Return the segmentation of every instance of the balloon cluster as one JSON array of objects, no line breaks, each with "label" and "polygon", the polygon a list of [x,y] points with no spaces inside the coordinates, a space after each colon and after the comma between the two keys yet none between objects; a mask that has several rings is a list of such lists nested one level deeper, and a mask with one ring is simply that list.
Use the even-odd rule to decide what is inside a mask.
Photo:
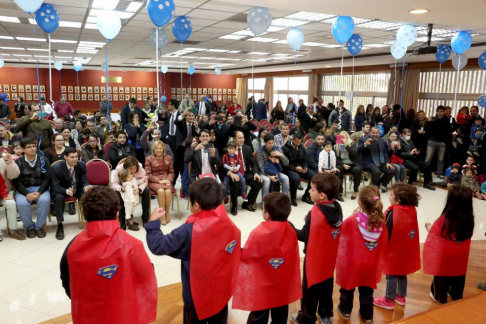
[{"label": "balloon cluster", "polygon": [[457,55],[453,58],[452,63],[456,70],[460,70],[466,66],[468,59],[463,53],[468,50],[472,43],[472,37],[469,32],[465,31],[461,31],[456,33],[451,40],[451,44],[452,50]]},{"label": "balloon cluster", "polygon": [[272,22],[272,14],[268,8],[255,6],[248,12],[247,19],[247,23],[252,33],[256,36],[260,35],[267,31],[270,26]]},{"label": "balloon cluster", "polygon": [[390,49],[392,56],[397,60],[401,59],[406,53],[407,47],[411,45],[416,41],[417,37],[417,31],[415,27],[411,25],[403,25],[397,30],[396,41],[392,45]]}]

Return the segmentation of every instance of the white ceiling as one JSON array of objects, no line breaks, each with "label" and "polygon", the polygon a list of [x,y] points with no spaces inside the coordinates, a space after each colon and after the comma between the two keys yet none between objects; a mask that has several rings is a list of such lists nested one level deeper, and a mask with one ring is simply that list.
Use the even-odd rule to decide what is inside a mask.
[{"label": "white ceiling", "polygon": [[[194,0],[186,1],[174,0],[176,6],[175,17],[186,15],[193,24],[193,32],[189,40],[194,43],[181,45],[184,50],[182,60],[183,69],[193,64],[197,72],[212,72],[217,65],[226,73],[250,73],[252,64],[255,72],[311,69],[340,66],[342,49],[322,47],[322,43],[333,46],[338,45],[331,33],[332,18],[325,21],[307,22],[301,19],[295,19],[291,22],[306,22],[301,27],[305,35],[305,41],[311,43],[302,47],[298,54],[296,64],[293,50],[285,43],[288,28],[259,36],[275,40],[268,43],[249,41],[253,36],[247,36],[241,39],[221,39],[220,37],[247,30],[246,15],[254,4],[255,0]],[[426,27],[428,23],[434,23],[434,29],[467,30],[478,35],[473,37],[473,47],[465,54],[470,58],[477,58],[486,48],[486,23],[483,17],[486,7],[485,1],[477,0],[420,0],[400,1],[392,0],[344,0],[340,1],[310,0],[293,1],[287,0],[260,0],[257,5],[267,7],[271,10],[274,20],[301,12],[307,12],[334,15],[345,15],[372,20],[402,24],[410,23],[420,28]],[[97,29],[85,28],[93,3],[103,3],[108,0],[52,0],[48,2],[58,10],[62,21],[80,23],[80,28],[60,27],[50,36],[53,41],[67,41],[72,43],[52,43],[53,54],[56,60],[64,61],[66,69],[74,60],[82,60],[85,68],[98,69],[105,60],[103,45],[106,41]],[[147,1],[135,1],[121,0],[115,9],[126,14],[125,10],[131,2],[143,3],[138,12],[128,19],[122,19],[123,26],[119,35],[107,46],[110,68],[126,70],[134,69],[141,70],[154,69],[155,49],[150,40],[150,36],[155,27],[147,15],[145,6]],[[33,25],[28,22],[29,15],[21,11],[12,0],[0,0],[0,16],[18,17],[22,23],[0,21],[0,53],[8,66],[28,66],[34,64],[36,58],[43,65],[48,58],[46,35],[37,26],[34,33]],[[370,29],[357,21],[355,33],[361,34],[365,46],[370,44],[374,48],[364,49],[356,56],[355,65],[394,64],[387,42],[395,40],[396,30]],[[164,28],[169,43],[162,49],[161,65],[167,65],[176,72],[181,60],[177,52],[182,48],[172,34],[170,23]],[[80,42],[94,42],[98,50],[91,53],[81,53]],[[434,60],[433,56],[407,57],[407,62],[428,61]],[[430,10],[428,14],[418,15],[408,14],[410,9],[425,8]],[[432,44],[450,44],[451,33]],[[351,55],[345,50],[345,65],[351,65]],[[18,37],[39,38],[45,42],[18,39]],[[253,51],[269,54],[263,55],[247,54]],[[411,47],[419,46],[422,42],[418,42]],[[187,49],[206,49],[193,51]],[[220,51],[236,51],[230,53]]]}]

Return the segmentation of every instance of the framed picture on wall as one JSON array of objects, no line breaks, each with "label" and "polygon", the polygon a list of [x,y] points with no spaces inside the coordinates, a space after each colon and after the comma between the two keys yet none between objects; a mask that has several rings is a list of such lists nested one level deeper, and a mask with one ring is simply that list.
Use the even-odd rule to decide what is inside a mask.
[{"label": "framed picture on wall", "polygon": [[88,91],[87,90],[86,86],[82,86],[81,89],[81,93],[84,94]]},{"label": "framed picture on wall", "polygon": [[177,88],[177,94],[181,94],[181,88]]},{"label": "framed picture on wall", "polygon": [[94,87],[93,90],[94,88],[94,93],[99,93],[100,91],[99,87]]},{"label": "framed picture on wall", "polygon": [[181,95],[177,95],[177,100],[180,101],[181,101],[182,98]]},{"label": "framed picture on wall", "polygon": [[80,94],[75,94],[75,101],[80,101]]},{"label": "framed picture on wall", "polygon": [[125,98],[124,94],[120,94],[119,96],[119,100],[122,101],[126,100],[125,99],[124,96]]},{"label": "framed picture on wall", "polygon": [[4,90],[2,91],[9,92],[10,90],[10,86],[7,84],[6,84],[3,86]]},{"label": "framed picture on wall", "polygon": [[227,101],[227,96],[225,95],[223,95],[223,101]]},{"label": "framed picture on wall", "polygon": [[197,99],[197,95],[193,95],[193,100],[196,101]]},{"label": "framed picture on wall", "polygon": [[45,86],[43,85],[40,86],[40,91],[41,93],[45,93]]},{"label": "framed picture on wall", "polygon": [[28,93],[27,92],[26,97],[25,99],[29,101],[32,100],[32,93]]},{"label": "framed picture on wall", "polygon": [[13,100],[17,100],[18,96],[17,98],[17,93],[11,93],[11,99]]},{"label": "framed picture on wall", "polygon": [[237,97],[235,96],[232,97],[234,98],[232,99],[237,100]]},{"label": "framed picture on wall", "polygon": [[110,94],[108,94],[108,97],[110,101],[113,100],[112,97],[112,95]]},{"label": "framed picture on wall", "polygon": [[112,94],[113,92],[112,93],[112,88],[110,85],[108,88],[108,93]]},{"label": "framed picture on wall", "polygon": [[20,93],[19,92],[18,97],[21,97],[25,99],[25,93]]},{"label": "framed picture on wall", "polygon": [[100,87],[100,92],[103,93],[101,94],[106,93],[106,88],[104,87]]},{"label": "framed picture on wall", "polygon": [[123,87],[119,87],[118,89],[118,93],[121,93],[119,94],[124,93],[124,88]]},{"label": "framed picture on wall", "polygon": [[0,85],[0,91],[2,91],[2,85]]},{"label": "framed picture on wall", "polygon": [[212,95],[212,88],[209,88],[208,90],[208,94],[211,95]]},{"label": "framed picture on wall", "polygon": [[[62,93],[66,93],[67,91],[66,86],[61,86],[61,91]],[[33,91],[36,92],[38,91]]]},{"label": "framed picture on wall", "polygon": [[176,89],[175,88],[171,88],[171,94],[175,94],[176,93]]},{"label": "framed picture on wall", "polygon": [[[158,90],[157,87],[154,87],[153,89],[153,93],[156,94],[157,94]],[[161,87],[160,89],[162,89]]]},{"label": "framed picture on wall", "polygon": [[93,87],[89,87],[87,88],[88,92],[87,90],[88,93],[93,93]]},{"label": "framed picture on wall", "polygon": [[83,93],[81,96],[82,101],[87,101],[87,94]]},{"label": "framed picture on wall", "polygon": [[73,86],[68,86],[68,92],[71,93],[72,93],[74,89],[73,90]]},{"label": "framed picture on wall", "polygon": [[147,94],[148,92],[148,91],[147,87],[143,87],[142,92],[143,94]]},{"label": "framed picture on wall", "polygon": [[135,87],[131,87],[131,91],[129,92],[133,93],[136,93],[136,88]]},{"label": "framed picture on wall", "polygon": [[190,93],[194,94],[197,94],[197,88],[192,88],[192,92]]},{"label": "framed picture on wall", "polygon": [[74,87],[75,93],[80,93],[80,87],[79,86],[76,86]]},{"label": "framed picture on wall", "polygon": [[113,92],[114,94],[118,94],[118,87],[113,87]]},{"label": "framed picture on wall", "polygon": [[218,88],[218,95],[221,95],[222,93],[222,89],[220,88]]},{"label": "framed picture on wall", "polygon": [[227,94],[227,90],[226,89],[222,89],[223,93],[223,94]]},{"label": "framed picture on wall", "polygon": [[208,91],[207,92],[207,88],[203,88],[203,94],[206,95]]},{"label": "framed picture on wall", "polygon": [[202,94],[202,88],[198,88],[197,94],[200,94],[198,95]]},{"label": "framed picture on wall", "polygon": [[130,92],[130,87],[125,87],[124,89],[124,93],[127,94],[131,93]]},{"label": "framed picture on wall", "polygon": [[32,88],[32,92],[38,92],[39,90],[37,85],[33,85]]},{"label": "framed picture on wall", "polygon": [[137,98],[137,94],[133,93],[132,95],[131,93],[131,98],[135,98],[136,99]]},{"label": "framed picture on wall", "polygon": [[227,92],[228,95],[232,93],[232,89],[228,89]]},{"label": "framed picture on wall", "polygon": [[188,94],[192,94],[192,88],[187,88],[187,92]]},{"label": "framed picture on wall", "polygon": [[17,85],[11,85],[11,86],[10,89],[11,87],[11,92],[17,92]]},{"label": "framed picture on wall", "polygon": [[38,101],[39,99],[39,94],[38,93],[34,93],[33,95],[33,99],[34,101]]},{"label": "framed picture on wall", "polygon": [[154,89],[150,87],[149,89],[148,87],[148,93],[153,94],[154,93]]},{"label": "framed picture on wall", "polygon": [[32,90],[31,85],[25,85],[25,92],[31,92],[32,91],[31,88]]},{"label": "framed picture on wall", "polygon": [[113,96],[113,100],[116,101],[118,101],[118,94],[114,94]]},{"label": "framed picture on wall", "polygon": [[99,94],[95,94],[94,96],[94,100],[97,101],[101,100],[100,99],[100,98]]},{"label": "framed picture on wall", "polygon": [[142,95],[140,94],[137,95],[137,100],[141,101],[142,99]]},{"label": "framed picture on wall", "polygon": [[187,93],[187,89],[186,88],[182,88],[182,94],[186,94]]},{"label": "framed picture on wall", "polygon": [[68,93],[68,100],[70,101],[74,101],[74,94],[70,93],[69,95]]},{"label": "framed picture on wall", "polygon": [[135,92],[139,93],[142,93],[142,87],[137,87],[137,91]]},{"label": "framed picture on wall", "polygon": [[93,94],[88,94],[88,101],[93,101],[94,97],[93,98]]},{"label": "framed picture on wall", "polygon": [[215,95],[217,94],[217,88],[213,88],[213,90],[212,94]]},{"label": "framed picture on wall", "polygon": [[233,89],[233,94],[236,95],[236,89]]}]

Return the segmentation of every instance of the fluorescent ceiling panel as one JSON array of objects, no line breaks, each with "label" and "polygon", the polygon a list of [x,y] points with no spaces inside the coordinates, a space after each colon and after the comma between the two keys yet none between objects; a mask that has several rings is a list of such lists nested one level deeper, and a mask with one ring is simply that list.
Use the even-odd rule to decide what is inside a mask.
[{"label": "fluorescent ceiling panel", "polygon": [[20,21],[17,17],[1,16],[0,17],[0,22],[7,22],[16,23],[20,23]]},{"label": "fluorescent ceiling panel", "polygon": [[26,49],[22,48],[16,47],[0,47],[0,49],[9,50],[22,50],[22,51]]},{"label": "fluorescent ceiling panel", "polygon": [[240,35],[225,35],[220,37],[219,38],[219,39],[223,39],[238,40],[242,39],[247,37],[248,36]]},{"label": "fluorescent ceiling panel", "polygon": [[271,53],[261,52],[250,52],[246,54],[253,55],[268,55]]},{"label": "fluorescent ceiling panel", "polygon": [[119,2],[119,0],[94,0],[92,6],[93,8],[102,9],[111,9],[111,10],[116,8]]},{"label": "fluorescent ceiling panel", "polygon": [[27,48],[27,50],[32,51],[48,52],[49,51],[48,49],[32,48]]},{"label": "fluorescent ceiling panel", "polygon": [[273,42],[278,41],[278,39],[272,38],[256,37],[248,39],[246,41],[260,42],[265,43],[269,43]]},{"label": "fluorescent ceiling panel", "polygon": [[52,39],[51,39],[51,42],[54,43],[60,43],[75,44],[77,43],[77,41],[69,40]]},{"label": "fluorescent ceiling panel", "polygon": [[78,22],[74,22],[64,21],[61,20],[59,24],[60,27],[78,28],[81,28],[82,24],[83,23]]},{"label": "fluorescent ceiling panel", "polygon": [[382,21],[376,20],[375,21],[371,21],[366,23],[361,24],[357,27],[362,28],[380,30],[394,30],[398,29],[403,25],[401,24],[400,24]]},{"label": "fluorescent ceiling panel", "polygon": [[274,20],[273,20],[271,24],[273,26],[283,27],[287,28],[300,26],[303,25],[309,24],[311,22],[305,21],[300,21],[291,19],[279,18]]},{"label": "fluorescent ceiling panel", "polygon": [[297,20],[301,20],[315,22],[320,21],[331,18],[336,17],[336,15],[325,14],[309,12],[297,12],[299,13],[292,14],[284,17],[284,18]]},{"label": "fluorescent ceiling panel", "polygon": [[46,42],[46,39],[40,38],[21,37],[16,37],[17,40],[27,41],[42,42]]},{"label": "fluorescent ceiling panel", "polygon": [[222,53],[224,52],[228,52],[228,50],[218,49],[209,49],[206,51],[211,52],[218,52]]},{"label": "fluorescent ceiling panel", "polygon": [[13,40],[14,38],[15,37],[7,36],[0,36],[0,39],[6,39]]},{"label": "fluorescent ceiling panel", "polygon": [[127,12],[131,12],[134,13],[140,9],[140,8],[143,4],[143,2],[131,2],[127,8],[126,9]]},{"label": "fluorescent ceiling panel", "polygon": [[98,29],[97,24],[95,23],[86,23],[84,27],[86,29]]}]

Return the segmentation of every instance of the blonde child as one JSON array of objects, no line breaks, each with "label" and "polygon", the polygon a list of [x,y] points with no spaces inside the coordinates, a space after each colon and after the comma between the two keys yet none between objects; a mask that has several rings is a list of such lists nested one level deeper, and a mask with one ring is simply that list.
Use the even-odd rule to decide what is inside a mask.
[{"label": "blonde child", "polygon": [[405,297],[407,293],[407,275],[416,272],[421,268],[420,257],[420,249],[419,234],[416,208],[420,199],[416,187],[403,183],[395,183],[392,188],[389,198],[390,206],[385,213],[386,221],[389,237],[388,256],[383,271],[387,278],[386,295],[383,297],[375,298],[373,304],[378,307],[390,310],[394,309],[394,302],[401,306],[405,306]]},{"label": "blonde child", "polygon": [[13,143],[11,147],[11,152],[13,153],[11,156],[13,160],[16,160],[23,155],[23,150],[20,145],[20,143],[21,142],[17,141]]},{"label": "blonde child", "polygon": [[118,173],[118,177],[121,183],[124,190],[120,193],[124,202],[125,212],[127,223],[127,227],[130,229],[136,231],[140,229],[134,224],[133,218],[133,214],[135,207],[139,202],[138,185],[137,179],[133,178],[132,174],[126,169],[121,169]]}]

